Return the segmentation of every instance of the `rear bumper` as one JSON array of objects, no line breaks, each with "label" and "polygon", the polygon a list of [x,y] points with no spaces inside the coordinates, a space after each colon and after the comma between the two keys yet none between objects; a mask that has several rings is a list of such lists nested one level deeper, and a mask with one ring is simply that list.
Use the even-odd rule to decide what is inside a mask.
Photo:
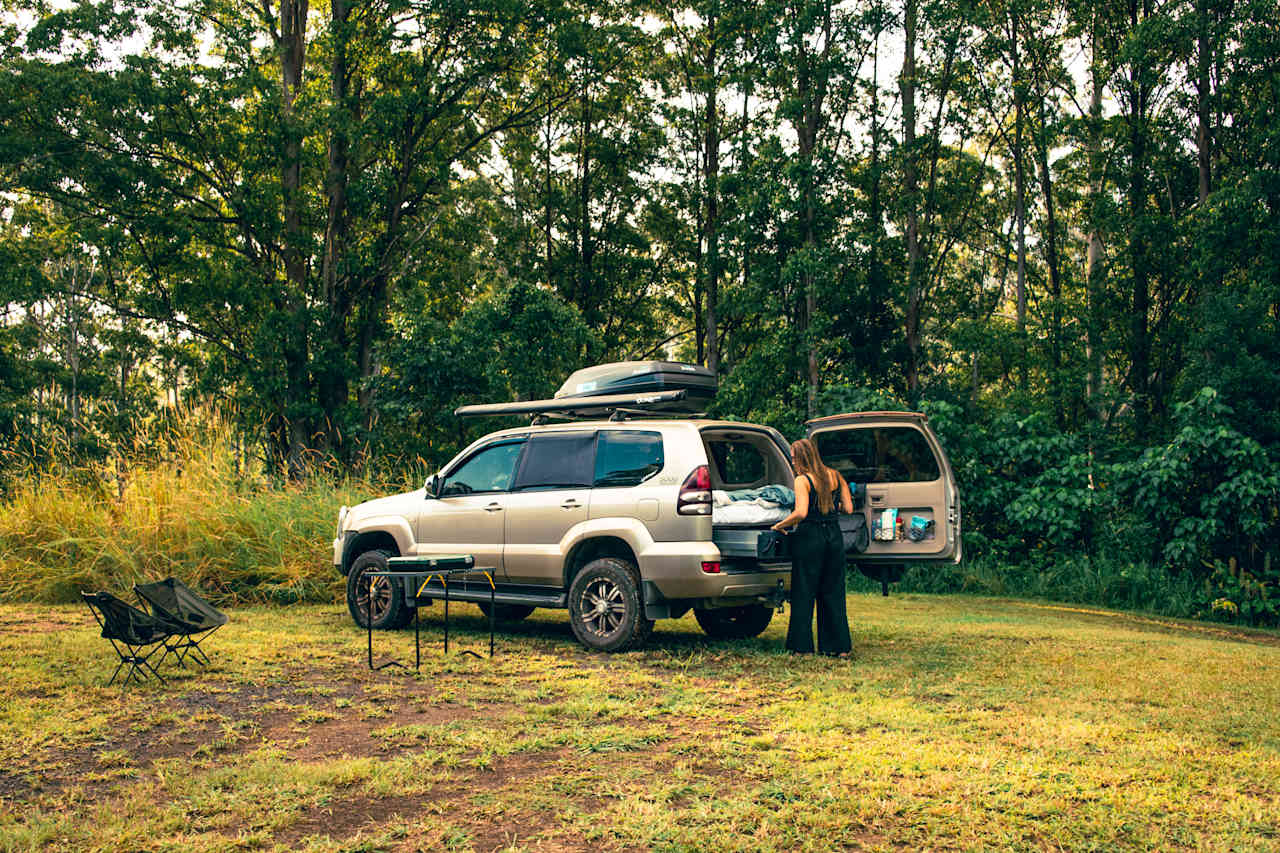
[{"label": "rear bumper", "polygon": [[[713,542],[680,542],[676,543],[656,543],[639,555],[641,578],[652,585],[665,600],[697,599],[705,601],[708,606],[728,606],[755,599],[762,595],[772,595],[780,586],[784,592],[790,590],[791,566],[789,561],[761,563],[754,557],[754,549],[749,553],[724,554]],[[703,562],[719,564],[720,572],[709,573],[702,570]]]}]

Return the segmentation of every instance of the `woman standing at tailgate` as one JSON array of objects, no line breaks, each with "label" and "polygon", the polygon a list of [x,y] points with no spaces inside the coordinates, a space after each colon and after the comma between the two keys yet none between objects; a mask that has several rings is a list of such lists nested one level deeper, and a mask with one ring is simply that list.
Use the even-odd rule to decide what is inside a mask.
[{"label": "woman standing at tailgate", "polygon": [[772,527],[779,531],[796,525],[791,540],[792,552],[791,615],[786,642],[789,652],[812,653],[814,649],[812,622],[816,604],[817,650],[823,654],[845,656],[852,650],[846,612],[845,559],[842,536],[837,519],[837,505],[845,514],[854,511],[849,485],[838,472],[824,464],[815,443],[808,439],[799,439],[791,445],[793,467],[797,474],[794,485],[795,507],[791,514]]}]

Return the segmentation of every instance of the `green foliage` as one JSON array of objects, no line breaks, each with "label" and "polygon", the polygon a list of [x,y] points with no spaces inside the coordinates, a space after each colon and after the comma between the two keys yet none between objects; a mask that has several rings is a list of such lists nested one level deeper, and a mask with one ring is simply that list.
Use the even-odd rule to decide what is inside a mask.
[{"label": "green foliage", "polygon": [[987,4],[806,0],[760,4],[457,0],[252,4],[16,0],[0,19],[0,415],[4,487],[17,497],[29,473],[61,470],[83,485],[120,460],[161,458],[160,437],[182,406],[235,411],[236,445],[303,482],[309,467],[421,477],[495,422],[459,423],[450,413],[460,403],[547,395],[571,371],[594,361],[667,355],[710,363],[713,339],[722,387],[713,414],[768,423],[795,437],[813,415],[883,408],[923,409],[949,449],[963,491],[967,551],[993,586],[1114,601],[1164,590],[1187,611],[1267,621],[1274,598],[1280,414],[1280,83],[1273,2],[1120,4],[1022,0]]}]

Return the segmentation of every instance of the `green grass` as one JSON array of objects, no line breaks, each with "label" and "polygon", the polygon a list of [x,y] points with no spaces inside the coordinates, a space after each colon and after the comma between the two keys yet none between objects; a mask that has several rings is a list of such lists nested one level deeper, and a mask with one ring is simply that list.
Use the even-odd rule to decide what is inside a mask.
[{"label": "green grass", "polygon": [[[212,670],[174,674],[169,685],[105,689],[112,654],[79,607],[26,605],[0,606],[0,755],[0,849],[596,850],[1067,849],[1280,849],[1280,636],[1085,609],[979,598],[850,595],[855,657],[850,661],[780,655],[785,614],[758,641],[708,642],[690,618],[660,624],[649,648],[617,656],[590,655],[575,643],[561,613],[539,611],[530,621],[500,631],[494,661],[440,654],[438,612],[425,618],[423,671],[366,670],[364,637],[337,606],[235,609],[229,626],[211,640]],[[487,639],[476,609],[458,606],[458,642],[479,649]],[[412,654],[412,631],[374,635],[377,656]]]}]

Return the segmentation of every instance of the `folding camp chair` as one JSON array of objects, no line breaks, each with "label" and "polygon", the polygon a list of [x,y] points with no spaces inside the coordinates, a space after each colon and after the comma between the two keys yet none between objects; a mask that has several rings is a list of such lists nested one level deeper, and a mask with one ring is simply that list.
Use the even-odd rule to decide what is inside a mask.
[{"label": "folding camp chair", "polygon": [[168,624],[107,592],[88,593],[82,592],[82,597],[102,628],[101,636],[109,640],[121,659],[107,686],[113,684],[120,671],[127,663],[130,667],[122,684],[126,684],[132,679],[142,682],[147,679],[147,670],[164,684],[164,680],[148,660],[156,653],[167,648],[166,641],[170,635]]},{"label": "folding camp chair", "polygon": [[188,656],[202,665],[207,665],[210,661],[198,645],[228,622],[228,618],[179,580],[170,577],[161,581],[134,585],[134,591],[140,600],[150,607],[152,615],[167,625],[172,638],[166,642],[166,654],[173,653],[181,667]]}]

